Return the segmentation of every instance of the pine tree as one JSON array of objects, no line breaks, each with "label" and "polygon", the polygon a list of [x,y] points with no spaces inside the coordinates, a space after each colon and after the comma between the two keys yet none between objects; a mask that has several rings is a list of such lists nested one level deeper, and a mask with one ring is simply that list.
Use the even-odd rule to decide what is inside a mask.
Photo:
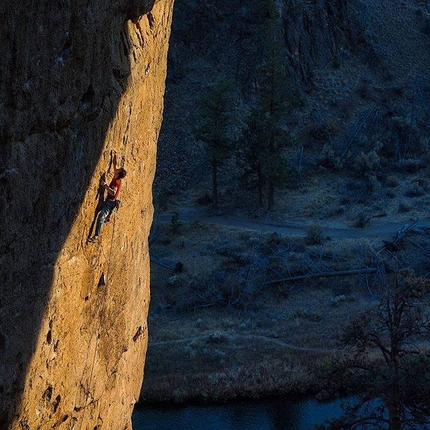
[{"label": "pine tree", "polygon": [[257,187],[259,206],[263,208],[264,202],[264,188],[266,184],[266,170],[265,155],[267,151],[268,133],[268,128],[265,123],[265,117],[262,111],[258,108],[253,108],[247,120],[247,127],[244,131],[240,143],[240,151],[238,155],[238,160],[242,170],[242,179],[244,183],[252,188]]},{"label": "pine tree", "polygon": [[213,88],[205,94],[201,101],[201,124],[196,127],[194,131],[196,139],[203,142],[211,166],[212,178],[212,188],[213,208],[217,211],[219,207],[218,186],[218,176],[220,167],[231,157],[233,141],[231,135],[232,118],[234,106],[234,92],[232,84],[230,80],[225,78],[220,78],[215,84]]},{"label": "pine tree", "polygon": [[284,153],[285,148],[291,144],[291,137],[283,125],[295,102],[295,97],[286,68],[286,53],[281,19],[274,0],[265,0],[265,19],[263,31],[263,60],[258,70],[258,76],[256,84],[256,103],[249,116],[243,141],[242,158],[245,176],[249,179],[256,179],[260,206],[263,206],[263,189],[267,189],[267,209],[272,210],[274,203],[274,196],[275,188],[284,184],[288,176],[288,161]]}]

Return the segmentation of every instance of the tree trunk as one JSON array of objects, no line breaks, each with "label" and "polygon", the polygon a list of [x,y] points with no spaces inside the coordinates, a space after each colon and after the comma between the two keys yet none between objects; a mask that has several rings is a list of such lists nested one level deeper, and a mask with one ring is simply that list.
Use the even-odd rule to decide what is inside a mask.
[{"label": "tree trunk", "polygon": [[258,165],[258,186],[259,204],[260,208],[264,207],[263,206],[263,180],[261,168],[260,162]]},{"label": "tree trunk", "polygon": [[400,343],[399,334],[402,330],[401,325],[403,314],[400,293],[398,289],[396,289],[392,307],[392,314],[390,324],[390,332],[391,354],[390,359],[392,368],[391,385],[391,396],[388,407],[389,419],[389,430],[401,430],[400,413],[401,409],[400,390],[399,384],[400,374],[400,356],[399,351]]},{"label": "tree trunk", "polygon": [[268,209],[270,212],[273,208],[274,202],[274,186],[272,178],[269,178],[268,187]]},{"label": "tree trunk", "polygon": [[401,424],[399,415],[400,407],[396,400],[394,401],[389,404],[388,408],[389,418],[389,430],[401,430]]},{"label": "tree trunk", "polygon": [[218,189],[217,168],[218,170],[217,161],[213,160],[211,164],[212,164],[212,189],[213,201],[212,205],[213,209],[218,210]]}]

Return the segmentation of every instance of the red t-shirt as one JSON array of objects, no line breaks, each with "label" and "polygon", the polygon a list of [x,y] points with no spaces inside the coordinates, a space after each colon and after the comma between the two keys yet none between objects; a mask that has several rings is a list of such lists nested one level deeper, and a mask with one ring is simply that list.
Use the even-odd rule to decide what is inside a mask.
[{"label": "red t-shirt", "polygon": [[110,189],[114,190],[114,194],[111,194],[108,190],[108,193],[107,198],[110,200],[115,200],[118,196],[120,191],[121,185],[121,179],[119,178],[113,178],[109,186]]}]

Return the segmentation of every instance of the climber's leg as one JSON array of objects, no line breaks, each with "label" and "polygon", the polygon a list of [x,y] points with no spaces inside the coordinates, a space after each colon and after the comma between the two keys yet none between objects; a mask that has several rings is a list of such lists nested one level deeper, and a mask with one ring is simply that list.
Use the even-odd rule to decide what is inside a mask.
[{"label": "climber's leg", "polygon": [[90,242],[94,242],[100,234],[101,232],[102,226],[106,219],[110,213],[115,207],[115,201],[109,200],[105,200],[107,201],[104,201],[100,212],[99,213],[97,221],[95,235],[87,240]]}]

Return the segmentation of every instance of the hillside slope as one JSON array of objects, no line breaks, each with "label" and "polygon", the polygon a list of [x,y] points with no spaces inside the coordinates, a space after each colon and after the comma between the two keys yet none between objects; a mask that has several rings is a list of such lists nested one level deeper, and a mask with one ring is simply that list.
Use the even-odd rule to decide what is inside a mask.
[{"label": "hillside slope", "polygon": [[[361,212],[379,213],[387,208],[394,219],[400,206],[420,217],[428,208],[423,200],[429,187],[426,178],[430,137],[430,80],[430,42],[429,31],[430,15],[427,4],[421,0],[369,1],[363,0],[303,2],[286,0],[279,2],[284,38],[285,65],[289,70],[299,102],[282,125],[291,133],[293,140],[286,152],[289,165],[288,180],[277,192],[274,216],[285,216],[290,219],[307,217],[306,205],[322,209],[315,217],[339,216],[342,223],[349,222]],[[166,100],[166,120],[161,130],[155,191],[159,209],[181,210],[181,206],[197,206],[197,201],[210,202],[211,187],[207,154],[201,141],[196,138],[194,130],[202,116],[200,95],[207,93],[220,76],[229,76],[233,81],[237,92],[233,117],[235,139],[246,129],[247,114],[255,102],[258,68],[262,62],[260,46],[265,20],[258,2],[228,2],[219,0],[216,10],[202,2],[177,2],[170,50]],[[234,148],[229,161],[219,173],[222,210],[231,214],[246,211],[248,215],[261,214],[255,188],[243,182],[243,172],[238,155],[240,148]],[[305,195],[312,196],[316,203],[306,202]]]}]

